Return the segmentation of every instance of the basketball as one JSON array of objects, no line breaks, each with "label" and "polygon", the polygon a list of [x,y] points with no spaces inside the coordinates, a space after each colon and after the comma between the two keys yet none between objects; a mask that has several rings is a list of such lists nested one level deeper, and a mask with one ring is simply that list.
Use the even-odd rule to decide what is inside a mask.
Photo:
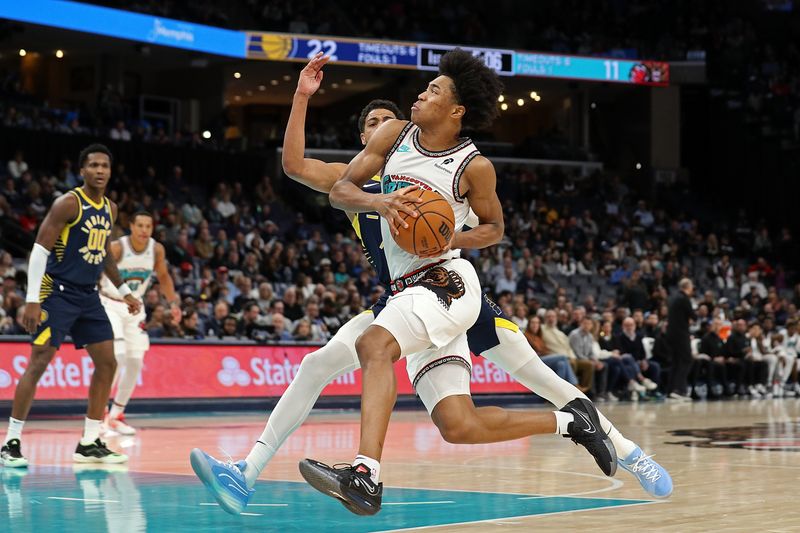
[{"label": "basketball", "polygon": [[407,229],[401,226],[398,233],[394,238],[398,245],[407,252],[416,255],[425,255],[438,253],[449,242],[453,232],[455,223],[453,210],[445,198],[435,191],[419,189],[408,196],[421,198],[424,202],[414,205],[418,213],[417,218],[401,212],[401,217],[408,225]]}]

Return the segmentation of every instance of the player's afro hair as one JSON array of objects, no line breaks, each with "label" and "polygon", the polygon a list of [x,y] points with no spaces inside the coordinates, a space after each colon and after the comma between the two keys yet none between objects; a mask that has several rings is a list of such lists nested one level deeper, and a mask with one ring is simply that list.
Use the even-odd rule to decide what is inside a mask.
[{"label": "player's afro hair", "polygon": [[405,116],[396,104],[392,101],[380,99],[376,99],[369,102],[362,110],[359,116],[358,123],[360,133],[364,133],[367,115],[372,111],[376,109],[385,109],[392,112],[397,119],[404,120]]},{"label": "player's afro hair", "polygon": [[96,153],[100,153],[104,154],[108,156],[110,162],[113,163],[113,156],[111,152],[104,144],[95,143],[88,146],[82,150],[79,154],[78,162],[81,169],[88,163],[88,158],[90,154]]},{"label": "player's afro hair", "polygon": [[503,89],[502,85],[497,74],[484,63],[480,58],[474,57],[471,53],[456,47],[442,56],[439,66],[439,73],[452,79],[455,87],[455,97],[458,104],[464,106],[466,110],[462,120],[462,129],[477,130],[488,128],[498,115],[497,100]]}]

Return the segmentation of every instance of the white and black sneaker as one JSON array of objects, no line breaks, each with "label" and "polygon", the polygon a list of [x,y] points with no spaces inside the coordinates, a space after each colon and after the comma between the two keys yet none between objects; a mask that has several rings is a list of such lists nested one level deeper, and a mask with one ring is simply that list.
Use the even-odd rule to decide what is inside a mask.
[{"label": "white and black sneaker", "polygon": [[605,475],[614,477],[617,467],[617,456],[615,448],[607,433],[602,429],[597,411],[591,401],[581,398],[576,398],[564,406],[561,411],[574,415],[574,421],[567,425],[568,434],[563,437],[572,439],[575,443],[584,446],[593,457]]},{"label": "white and black sneaker", "polygon": [[306,459],[299,463],[299,469],[301,474],[310,485],[322,493],[337,499],[349,510],[355,514],[362,515],[374,515],[380,510],[381,506],[383,483],[376,484],[371,480],[369,468],[362,464],[353,466],[349,464],[337,464],[332,467],[318,461]]},{"label": "white and black sneaker", "polygon": [[28,460],[21,453],[21,444],[20,440],[15,438],[8,441],[0,449],[0,464],[6,467],[15,468],[23,468],[28,466]]},{"label": "white and black sneaker", "polygon": [[98,438],[93,442],[86,445],[79,442],[73,457],[74,461],[80,463],[91,463],[114,464],[124,463],[128,461],[128,456],[123,454],[117,453],[109,450],[104,442]]}]

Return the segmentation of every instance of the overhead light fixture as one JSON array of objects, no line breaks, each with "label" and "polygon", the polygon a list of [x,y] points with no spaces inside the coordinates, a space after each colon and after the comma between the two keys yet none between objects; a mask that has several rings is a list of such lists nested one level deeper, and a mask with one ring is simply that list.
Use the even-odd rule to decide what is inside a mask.
[{"label": "overhead light fixture", "polygon": [[24,49],[20,49],[19,52],[19,56],[21,57],[25,57],[27,55],[27,51]]},{"label": "overhead light fixture", "polygon": [[241,100],[241,96],[239,95],[235,95],[234,98],[235,101],[239,101]]},{"label": "overhead light fixture", "polygon": [[63,50],[59,49],[55,51],[55,56],[59,59],[63,58],[65,54],[64,54]]},{"label": "overhead light fixture", "polygon": [[347,78],[343,81],[345,81],[345,84],[349,85],[352,84],[353,80],[349,78]]},{"label": "overhead light fixture", "polygon": [[203,139],[210,139],[211,137],[211,132],[208,130],[206,130],[202,132],[202,135]]},{"label": "overhead light fixture", "polygon": [[537,91],[531,91],[530,94],[530,98],[534,100],[536,100],[538,96],[538,95]]},{"label": "overhead light fixture", "polygon": [[597,106],[596,102],[591,102],[590,107],[592,109],[596,109],[597,107]]},{"label": "overhead light fixture", "polygon": [[258,90],[263,92],[264,91],[266,90],[266,86],[264,85],[259,85],[258,88]]},{"label": "overhead light fixture", "polygon": [[291,76],[287,74],[288,75],[284,75],[283,78],[284,81],[289,81],[291,80]]},{"label": "overhead light fixture", "polygon": [[523,106],[525,102],[524,99],[520,98],[517,101],[517,105],[519,106]]},{"label": "overhead light fixture", "polygon": [[240,79],[242,75],[241,74],[241,73],[237,71],[238,72],[234,72],[233,77],[237,79]]},{"label": "overhead light fixture", "polygon": [[247,90],[246,92],[247,96],[252,96],[253,94],[254,93],[250,90]]},{"label": "overhead light fixture", "polygon": [[635,165],[636,170],[641,170],[642,166],[643,165],[639,162],[638,161]]},{"label": "overhead light fixture", "polygon": [[320,88],[318,91],[318,94],[325,94],[325,90],[324,88]]},{"label": "overhead light fixture", "polygon": [[503,103],[505,99],[504,95],[500,95],[498,98],[498,102]]},{"label": "overhead light fixture", "polygon": [[506,110],[508,109],[508,104],[506,103],[502,103],[501,106],[501,110],[505,111]]},{"label": "overhead light fixture", "polygon": [[270,84],[273,86],[277,86],[279,82],[276,80],[274,79],[270,81]]},{"label": "overhead light fixture", "polygon": [[336,89],[340,86],[339,85],[338,83],[332,83],[331,86],[331,88]]}]

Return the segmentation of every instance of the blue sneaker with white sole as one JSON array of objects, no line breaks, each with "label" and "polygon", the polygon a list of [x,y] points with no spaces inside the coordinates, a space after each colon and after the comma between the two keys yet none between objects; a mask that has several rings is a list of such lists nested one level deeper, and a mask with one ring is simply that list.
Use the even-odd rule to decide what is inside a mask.
[{"label": "blue sneaker with white sole", "polygon": [[234,461],[223,462],[216,459],[199,449],[195,448],[191,451],[190,459],[193,470],[198,477],[206,486],[222,509],[231,514],[237,515],[243,512],[255,491],[248,488],[243,472],[246,467],[245,461],[233,462]]},{"label": "blue sneaker with white sole", "polygon": [[665,498],[671,496],[673,489],[673,483],[670,475],[666,469],[652,459],[653,455],[645,455],[643,451],[637,446],[635,450],[625,459],[618,459],[619,465],[637,478],[641,484],[642,488],[652,496],[658,498]]}]

